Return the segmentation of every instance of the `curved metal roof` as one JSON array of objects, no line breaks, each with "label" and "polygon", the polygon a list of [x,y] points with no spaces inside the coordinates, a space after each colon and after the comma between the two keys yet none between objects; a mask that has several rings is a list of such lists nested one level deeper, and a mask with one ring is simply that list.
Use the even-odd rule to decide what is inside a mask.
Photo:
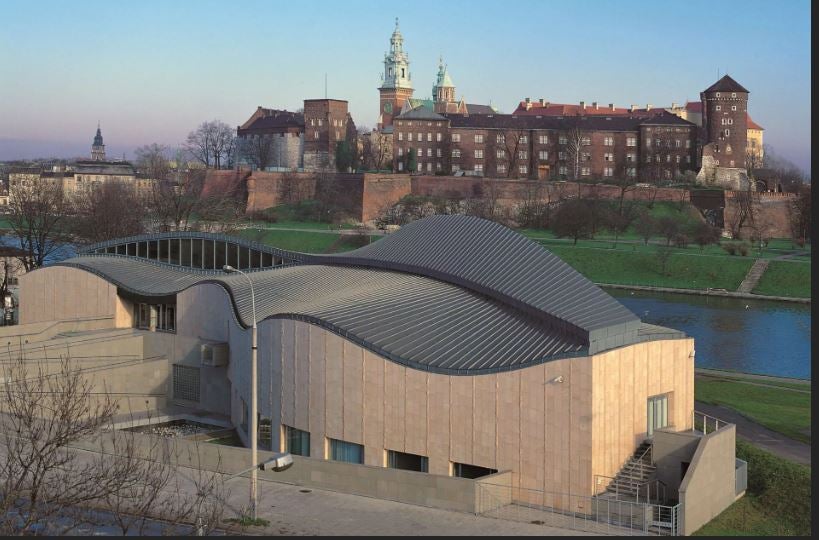
[{"label": "curved metal roof", "polygon": [[[444,282],[489,298],[537,322],[549,334],[565,336],[568,341],[586,346],[591,354],[638,340],[639,318],[616,300],[541,245],[497,223],[474,217],[458,215],[435,215],[411,223],[377,242],[343,254],[320,255],[291,252],[227,236],[204,233],[166,233],[110,241],[88,247],[86,253],[105,247],[141,240],[200,237],[224,240],[273,254],[297,265],[332,265],[336,267],[361,267],[392,271],[387,275],[396,276],[411,274],[431,278],[423,283]],[[266,270],[254,270],[254,276]]]},{"label": "curved metal roof", "polygon": [[[326,328],[391,360],[420,370],[459,375],[518,369],[562,357],[587,355],[587,348],[572,336],[550,330],[533,318],[506,305],[455,285],[421,276],[374,269],[320,265],[297,265],[257,271],[252,274],[258,320],[277,318],[303,320]],[[131,293],[143,296],[167,296],[200,284],[211,283],[223,287],[229,294],[240,323],[247,327],[252,324],[250,288],[244,276],[187,268],[119,255],[86,255],[62,261],[58,265],[80,268],[98,275]]]}]

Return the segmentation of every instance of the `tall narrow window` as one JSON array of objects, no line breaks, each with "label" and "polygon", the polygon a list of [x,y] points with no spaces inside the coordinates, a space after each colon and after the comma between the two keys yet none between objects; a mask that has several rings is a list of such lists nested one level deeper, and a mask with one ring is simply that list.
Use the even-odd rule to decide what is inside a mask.
[{"label": "tall narrow window", "polygon": [[310,433],[306,431],[301,430],[285,425],[284,426],[285,451],[295,455],[310,457]]},{"label": "tall narrow window", "polygon": [[652,437],[655,430],[663,428],[668,426],[668,394],[664,394],[659,396],[655,396],[648,399],[647,406],[647,431],[648,437]]}]

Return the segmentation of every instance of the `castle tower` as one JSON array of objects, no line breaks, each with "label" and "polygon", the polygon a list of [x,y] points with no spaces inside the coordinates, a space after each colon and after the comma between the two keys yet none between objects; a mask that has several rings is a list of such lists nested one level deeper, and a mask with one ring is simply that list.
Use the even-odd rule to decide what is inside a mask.
[{"label": "castle tower", "polygon": [[437,103],[442,102],[451,102],[455,101],[455,87],[448,73],[448,69],[443,63],[442,58],[439,57],[439,67],[436,79],[436,83],[433,85],[432,92],[433,101]]},{"label": "castle tower", "polygon": [[379,89],[380,95],[380,110],[378,126],[379,129],[392,126],[393,118],[399,114],[404,104],[413,95],[408,56],[403,49],[403,37],[400,31],[397,17],[394,31],[390,40],[390,51],[385,54],[384,65],[384,71],[381,76],[382,84]]},{"label": "castle tower", "polygon": [[747,115],[748,91],[729,76],[725,76],[700,94],[702,104],[703,124],[706,145],[711,145],[710,153],[716,167],[745,169],[745,164],[747,141]]},{"label": "castle tower", "polygon": [[91,159],[95,161],[105,161],[105,151],[99,123],[93,142],[91,150]]}]

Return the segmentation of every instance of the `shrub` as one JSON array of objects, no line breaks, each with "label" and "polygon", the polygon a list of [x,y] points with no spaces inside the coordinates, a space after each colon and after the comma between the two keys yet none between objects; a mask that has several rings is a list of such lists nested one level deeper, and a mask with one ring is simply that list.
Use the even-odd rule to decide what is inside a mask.
[{"label": "shrub", "polygon": [[683,248],[687,248],[689,241],[688,236],[682,233],[678,233],[674,238],[674,242],[676,247]]},{"label": "shrub", "polygon": [[735,255],[737,250],[735,244],[731,243],[725,243],[720,245],[729,255]]},{"label": "shrub", "polygon": [[738,250],[741,256],[747,256],[749,252],[749,248],[747,244],[743,243],[738,246]]}]

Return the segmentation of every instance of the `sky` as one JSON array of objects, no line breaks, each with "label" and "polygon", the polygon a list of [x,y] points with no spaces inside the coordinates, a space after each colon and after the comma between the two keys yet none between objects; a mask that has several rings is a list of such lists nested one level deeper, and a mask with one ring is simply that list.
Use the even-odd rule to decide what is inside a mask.
[{"label": "sky", "polygon": [[552,102],[666,106],[699,98],[699,92],[727,73],[750,91],[749,114],[765,128],[765,143],[806,171],[810,169],[811,111],[810,2],[799,0],[692,0],[673,2],[629,0],[521,1],[416,0],[407,3],[355,0],[272,1],[142,0],[138,2],[77,0],[71,1],[0,0],[0,17],[4,22],[0,38],[0,159],[87,155],[99,120],[109,156],[132,156],[134,147],[155,142],[177,147],[200,122],[217,119],[238,127],[259,107],[296,110],[305,98],[324,98],[326,74],[328,97],[347,100],[356,125],[372,127],[377,123],[379,78],[395,20],[399,16],[416,97],[429,97],[441,54],[448,65],[458,96],[470,103],[490,103],[509,114],[524,97]]}]

